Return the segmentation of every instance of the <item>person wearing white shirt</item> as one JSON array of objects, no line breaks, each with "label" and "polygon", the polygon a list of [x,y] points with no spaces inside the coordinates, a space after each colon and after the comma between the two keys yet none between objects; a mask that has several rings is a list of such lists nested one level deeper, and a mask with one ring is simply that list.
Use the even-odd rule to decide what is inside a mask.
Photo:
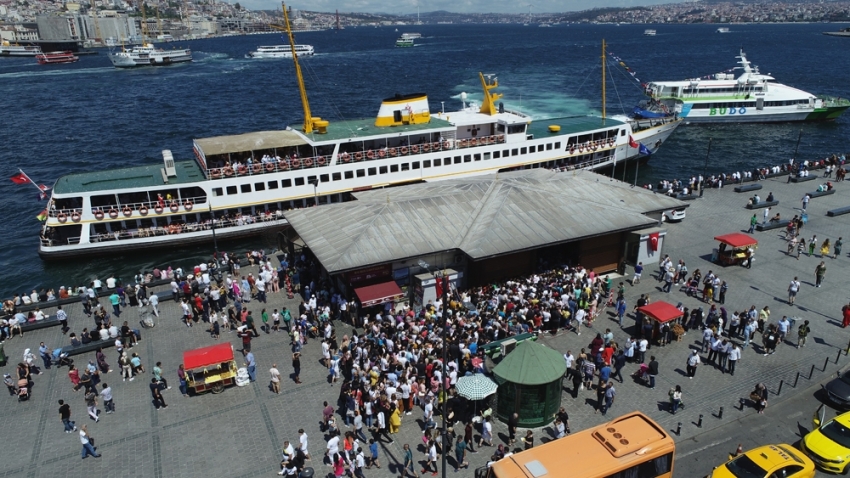
[{"label": "person wearing white shirt", "polygon": [[308,436],[303,429],[299,429],[298,434],[299,432],[299,438],[300,448],[303,453],[307,459],[311,459],[308,450]]},{"label": "person wearing white shirt", "polygon": [[158,297],[154,292],[148,299],[148,301],[152,308],[152,311],[155,316],[159,317],[158,309],[158,305],[159,301]]},{"label": "person wearing white shirt", "polygon": [[339,435],[335,434],[328,440],[326,449],[328,449],[326,453],[329,457],[333,457],[333,455],[339,453],[339,444],[340,440]]},{"label": "person wearing white shirt", "polygon": [[741,350],[736,343],[732,343],[732,345],[728,353],[728,357],[727,364],[729,373],[733,376],[735,371],[737,361],[741,359]]},{"label": "person wearing white shirt", "polygon": [[697,367],[701,362],[699,355],[697,350],[692,350],[691,354],[687,360],[687,375],[689,379],[693,379]]},{"label": "person wearing white shirt", "polygon": [[107,280],[106,282],[108,290],[109,289],[114,289],[116,286],[116,280],[114,277],[110,276]]}]

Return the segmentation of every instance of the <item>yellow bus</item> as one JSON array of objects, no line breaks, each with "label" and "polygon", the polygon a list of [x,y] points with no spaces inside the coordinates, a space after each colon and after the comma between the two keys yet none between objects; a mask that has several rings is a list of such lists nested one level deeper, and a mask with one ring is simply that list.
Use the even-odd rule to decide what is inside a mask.
[{"label": "yellow bus", "polygon": [[675,449],[674,440],[661,426],[640,412],[633,412],[596,427],[588,429],[506,457],[487,467],[476,469],[475,478],[672,478]]}]

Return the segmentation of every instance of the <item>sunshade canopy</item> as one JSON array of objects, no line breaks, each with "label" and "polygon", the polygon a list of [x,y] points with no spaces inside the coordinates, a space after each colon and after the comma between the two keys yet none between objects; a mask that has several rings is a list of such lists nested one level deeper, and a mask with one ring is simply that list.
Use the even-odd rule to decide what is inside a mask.
[{"label": "sunshade canopy", "polygon": [[668,322],[683,316],[684,313],[671,304],[663,301],[658,301],[638,308],[638,311],[661,323]]},{"label": "sunshade canopy", "polygon": [[221,343],[214,345],[192,350],[184,351],[183,358],[184,369],[188,370],[215,365],[233,360],[234,358],[233,349],[230,343]]},{"label": "sunshade canopy", "polygon": [[475,374],[470,376],[463,376],[457,380],[456,387],[459,395],[470,400],[480,400],[496,392],[498,386],[493,380],[482,374]]},{"label": "sunshade canopy", "polygon": [[753,237],[743,233],[732,233],[727,235],[716,236],[714,239],[722,243],[724,243],[734,248],[739,248],[758,244],[758,241]]},{"label": "sunshade canopy", "polygon": [[518,344],[515,350],[509,353],[493,370],[494,375],[502,380],[525,385],[538,385],[550,383],[563,377],[566,370],[566,362],[560,353],[544,345],[529,341],[525,341]]},{"label": "sunshade canopy", "polygon": [[368,307],[393,301],[402,300],[405,296],[394,280],[386,282],[355,289],[355,293],[360,300],[362,307]]}]

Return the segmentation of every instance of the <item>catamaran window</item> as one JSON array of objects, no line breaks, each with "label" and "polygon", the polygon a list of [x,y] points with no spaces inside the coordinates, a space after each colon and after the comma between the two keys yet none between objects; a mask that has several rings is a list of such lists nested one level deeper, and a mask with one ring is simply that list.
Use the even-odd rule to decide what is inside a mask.
[{"label": "catamaran window", "polygon": [[431,160],[427,160],[423,161],[423,168],[430,168],[431,166]]},{"label": "catamaran window", "polygon": [[224,195],[223,194],[223,188],[213,188],[213,196],[215,197]]},{"label": "catamaran window", "polygon": [[501,133],[504,133],[505,129],[505,125],[501,124],[499,124],[496,126],[496,130]]},{"label": "catamaran window", "polygon": [[279,185],[278,181],[270,181],[266,184],[268,185],[268,189],[271,190],[278,189]]},{"label": "catamaran window", "polygon": [[292,186],[292,182],[291,179],[283,179],[285,180],[281,180],[281,187],[284,188],[288,188]]},{"label": "catamaran window", "polygon": [[620,136],[625,136],[626,132],[625,130],[620,130]]},{"label": "catamaran window", "polygon": [[484,154],[484,160],[490,160],[491,158],[491,153],[487,152],[485,153]]},{"label": "catamaran window", "polygon": [[454,164],[460,164],[462,160],[461,156],[455,156],[454,159]]},{"label": "catamaran window", "polygon": [[342,179],[342,177],[341,173],[333,173],[332,176],[332,180],[334,181],[338,181]]},{"label": "catamaran window", "polygon": [[353,171],[345,171],[344,174],[345,179],[353,179],[354,175]]},{"label": "catamaran window", "polygon": [[365,177],[365,170],[363,169],[359,169],[356,171],[356,175],[358,178]]},{"label": "catamaran window", "polygon": [[417,170],[415,169],[420,169],[420,162],[418,161],[416,161],[412,163],[412,169]]},{"label": "catamaran window", "polygon": [[469,154],[465,155],[464,156],[463,158],[464,162],[471,162],[471,155],[467,155]]},{"label": "catamaran window", "polygon": [[392,164],[394,165],[390,165],[390,172],[393,173],[397,173],[399,170],[399,166],[396,164]]},{"label": "catamaran window", "polygon": [[512,149],[511,151],[511,155],[513,156],[517,156],[518,154],[518,149]]},{"label": "catamaran window", "polygon": [[525,155],[527,154],[528,150],[526,147],[522,147],[520,151],[520,154]]},{"label": "catamaran window", "polygon": [[[493,154],[493,158],[498,159],[501,157],[501,152],[499,151],[494,151]],[[486,155],[485,154],[485,159],[487,159]]]},{"label": "catamaran window", "polygon": [[443,166],[446,167],[451,165],[452,163],[451,158],[444,158],[443,162]]},{"label": "catamaran window", "polygon": [[261,191],[265,190],[265,183],[261,182],[254,184],[254,190],[257,191]]},{"label": "catamaran window", "polygon": [[379,174],[387,174],[388,172],[388,167],[386,166],[381,166],[379,169]]},{"label": "catamaran window", "polygon": [[517,125],[509,125],[508,128],[508,134],[513,134],[524,133],[526,125],[524,124],[521,124]]},{"label": "catamaran window", "polygon": [[561,146],[561,142],[556,142],[554,146],[554,147],[556,150],[560,150]]},{"label": "catamaran window", "polygon": [[401,166],[401,170],[404,171],[408,171],[410,168],[408,163],[403,163]]},{"label": "catamaran window", "polygon": [[503,150],[502,154],[503,154],[504,157],[509,157],[510,155],[510,151],[508,150]]},{"label": "catamaran window", "polygon": [[244,184],[240,186],[240,188],[242,193],[250,193],[251,191],[251,185],[249,184]]},{"label": "catamaran window", "polygon": [[441,166],[441,159],[439,158],[435,159],[433,161],[434,166],[437,167]]},{"label": "catamaran window", "polygon": [[305,179],[302,177],[299,177],[295,178],[295,185],[298,186],[304,186],[305,184]]},{"label": "catamaran window", "polygon": [[536,152],[536,147],[534,146],[530,146],[529,148],[529,152],[532,153]]},{"label": "catamaran window", "polygon": [[326,183],[330,181],[329,176],[328,174],[321,174],[319,178],[321,183]]},{"label": "catamaran window", "polygon": [[473,155],[474,162],[475,161],[480,161],[481,159],[481,154],[479,153],[477,153]]},{"label": "catamaran window", "polygon": [[237,187],[235,186],[228,186],[226,189],[227,195],[233,195],[237,194]]},{"label": "catamaran window", "polygon": [[369,168],[368,169],[368,175],[371,176],[377,175],[377,168],[373,167]]},{"label": "catamaran window", "polygon": [[552,149],[552,145],[551,143],[547,143],[546,145],[546,149],[547,151]]}]

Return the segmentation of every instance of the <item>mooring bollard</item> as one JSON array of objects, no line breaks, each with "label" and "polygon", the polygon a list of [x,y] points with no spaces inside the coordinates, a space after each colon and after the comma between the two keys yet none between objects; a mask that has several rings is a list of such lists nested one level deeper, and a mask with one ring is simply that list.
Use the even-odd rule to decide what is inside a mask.
[{"label": "mooring bollard", "polygon": [[740,401],[740,410],[743,412],[746,399],[742,397],[738,400]]},{"label": "mooring bollard", "polygon": [[680,436],[681,434],[682,423],[680,422],[678,422],[676,432],[677,436]]},{"label": "mooring bollard", "polygon": [[724,407],[720,407],[718,415],[718,419],[722,419],[723,417]]},{"label": "mooring bollard", "polygon": [[697,427],[701,428],[702,427],[703,419],[703,414],[700,414],[699,417],[697,425]]},{"label": "mooring bollard", "polygon": [[781,394],[782,388],[784,384],[784,380],[780,380],[779,386],[777,391],[776,394],[778,396]]}]

